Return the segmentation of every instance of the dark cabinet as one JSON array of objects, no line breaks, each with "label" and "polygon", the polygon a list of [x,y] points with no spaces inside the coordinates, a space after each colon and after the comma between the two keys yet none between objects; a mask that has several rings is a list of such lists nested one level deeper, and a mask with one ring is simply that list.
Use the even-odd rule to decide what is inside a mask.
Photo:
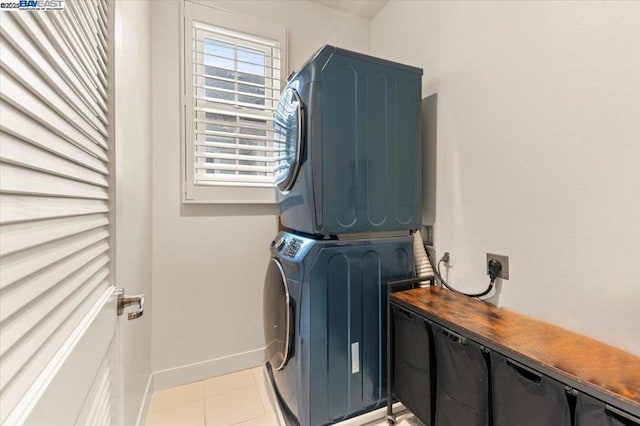
[{"label": "dark cabinet", "polygon": [[[392,404],[395,397],[428,426],[640,426],[640,358],[594,340],[486,303],[432,286],[428,288],[415,289],[389,294],[389,362],[390,382],[387,408],[389,419],[394,420]],[[607,359],[606,365],[596,361]]]},{"label": "dark cabinet", "polygon": [[435,411],[436,425],[441,426],[489,426],[489,373],[485,357],[486,353],[480,345],[464,337],[434,323],[432,327],[434,338],[437,391]]}]

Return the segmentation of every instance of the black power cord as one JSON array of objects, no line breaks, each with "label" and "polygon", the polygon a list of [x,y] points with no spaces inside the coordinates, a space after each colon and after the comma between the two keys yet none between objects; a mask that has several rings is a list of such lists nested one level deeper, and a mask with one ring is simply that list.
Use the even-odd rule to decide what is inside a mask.
[{"label": "black power cord", "polygon": [[[493,259],[488,262],[488,274],[490,278],[490,283],[487,289],[479,293],[466,293],[458,290],[450,286],[442,277],[440,270],[440,263],[449,263],[450,254],[446,251],[442,258],[438,262],[435,269],[436,276],[442,285],[451,291],[470,297],[481,297],[489,294],[492,290],[496,279],[502,268],[501,262]],[[428,256],[430,261],[432,257]]]}]

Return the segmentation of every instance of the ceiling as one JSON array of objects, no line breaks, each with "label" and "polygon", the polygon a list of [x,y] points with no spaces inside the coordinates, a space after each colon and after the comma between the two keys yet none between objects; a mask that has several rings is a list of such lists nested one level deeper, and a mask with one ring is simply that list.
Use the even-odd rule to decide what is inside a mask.
[{"label": "ceiling", "polygon": [[371,20],[388,2],[388,0],[310,0],[312,1],[334,9],[349,13]]}]

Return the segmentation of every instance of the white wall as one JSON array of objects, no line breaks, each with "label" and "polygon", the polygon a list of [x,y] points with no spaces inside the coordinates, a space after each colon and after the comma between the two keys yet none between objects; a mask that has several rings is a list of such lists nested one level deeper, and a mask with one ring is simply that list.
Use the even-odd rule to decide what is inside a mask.
[{"label": "white wall", "polygon": [[[151,181],[151,90],[149,77],[151,61],[150,40],[151,33],[150,6],[149,2],[116,1],[115,6],[115,120],[115,147],[116,201],[115,224],[116,236],[115,285],[122,287],[130,294],[145,293],[149,302],[151,297],[151,252],[152,248],[151,205],[152,186]],[[144,409],[143,401],[151,373],[151,304],[147,303],[142,317],[134,321],[127,321],[126,317],[121,317],[119,331],[123,378],[121,400],[124,404],[124,425],[134,425]]]},{"label": "white wall", "polygon": [[435,239],[439,257],[445,250],[453,253],[449,281],[462,290],[477,291],[486,287],[485,252],[510,255],[511,279],[503,284],[497,299],[500,305],[593,337],[640,355],[640,154],[640,2],[435,2],[391,1],[371,23],[371,46],[373,54],[424,67],[423,96],[438,93],[437,200]]},{"label": "white wall", "polygon": [[[158,389],[260,364],[263,360],[262,305],[262,290],[264,274],[269,257],[268,247],[277,230],[277,206],[182,205],[180,194],[179,37],[180,2],[162,1],[152,3],[152,65],[153,141],[153,285],[152,368],[154,372],[154,387]],[[290,64],[295,69],[322,45],[326,43],[365,52],[369,50],[369,21],[305,1],[210,1],[218,7],[260,17],[286,27],[289,33]]]}]

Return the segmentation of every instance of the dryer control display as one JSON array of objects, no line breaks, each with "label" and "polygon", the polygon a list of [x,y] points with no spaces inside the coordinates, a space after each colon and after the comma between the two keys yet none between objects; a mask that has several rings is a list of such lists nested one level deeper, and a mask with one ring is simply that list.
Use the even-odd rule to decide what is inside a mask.
[{"label": "dryer control display", "polygon": [[294,239],[289,240],[287,245],[283,253],[284,255],[288,257],[293,258],[297,255],[302,245],[302,241],[298,239],[292,238]]}]

